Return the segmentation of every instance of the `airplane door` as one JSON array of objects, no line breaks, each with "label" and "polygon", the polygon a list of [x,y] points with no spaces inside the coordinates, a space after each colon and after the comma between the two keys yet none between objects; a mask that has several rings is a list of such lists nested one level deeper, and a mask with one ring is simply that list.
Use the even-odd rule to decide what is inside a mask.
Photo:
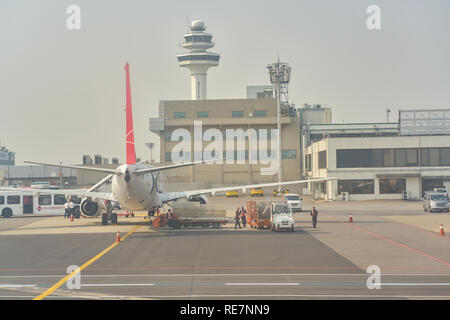
[{"label": "airplane door", "polygon": [[32,214],[33,212],[33,196],[31,195],[26,195],[24,196],[23,197],[23,214]]}]

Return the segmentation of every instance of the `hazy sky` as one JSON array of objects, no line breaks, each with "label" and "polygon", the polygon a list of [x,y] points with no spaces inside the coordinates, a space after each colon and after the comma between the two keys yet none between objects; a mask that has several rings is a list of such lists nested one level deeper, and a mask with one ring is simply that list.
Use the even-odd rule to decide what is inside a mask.
[{"label": "hazy sky", "polygon": [[[282,60],[291,63],[290,101],[299,105],[306,103],[320,103],[333,108],[333,121],[381,122],[385,120],[385,107],[392,107],[391,120],[396,120],[398,108],[435,108],[450,107],[450,0],[384,0],[238,1],[201,1],[49,0],[1,0],[0,5],[0,111],[0,143],[15,151],[18,165],[24,160],[73,163],[80,163],[83,154],[101,154],[110,158],[116,156],[123,162],[125,155],[125,121],[123,109],[125,104],[125,74],[123,67],[126,61],[130,62],[137,155],[143,159],[150,159],[144,142],[157,141],[157,136],[148,131],[148,118],[158,116],[158,100],[190,99],[190,79],[188,70],[177,66],[176,54],[180,53],[187,20],[203,19],[216,44],[212,51],[221,54],[220,66],[208,71],[208,97],[212,99],[245,98],[247,85],[268,84],[266,65],[275,61],[277,49]],[[71,3],[81,7],[81,30],[69,31],[66,27],[66,9]],[[366,26],[367,8],[371,3],[381,7],[381,31],[369,31]]]}]

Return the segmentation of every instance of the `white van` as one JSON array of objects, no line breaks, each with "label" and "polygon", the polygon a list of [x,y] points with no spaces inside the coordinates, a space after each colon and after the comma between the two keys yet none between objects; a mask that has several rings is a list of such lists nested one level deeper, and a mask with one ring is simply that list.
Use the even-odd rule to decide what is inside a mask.
[{"label": "white van", "polygon": [[424,196],[424,200],[423,207],[425,212],[430,210],[430,213],[434,211],[444,211],[449,212],[449,205],[447,196],[445,193],[431,192],[426,192]]}]

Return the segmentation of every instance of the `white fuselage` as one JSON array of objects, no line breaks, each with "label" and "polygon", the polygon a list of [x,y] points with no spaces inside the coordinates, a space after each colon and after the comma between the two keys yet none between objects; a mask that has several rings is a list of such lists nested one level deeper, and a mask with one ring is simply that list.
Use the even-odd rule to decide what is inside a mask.
[{"label": "white fuselage", "polygon": [[157,189],[157,178],[151,173],[136,175],[134,171],[152,167],[150,166],[139,163],[137,164],[129,165],[125,164],[120,166],[117,170],[123,174],[113,176],[111,184],[112,192],[115,199],[119,202],[122,207],[135,211],[140,210],[147,210],[162,205],[161,199]]}]

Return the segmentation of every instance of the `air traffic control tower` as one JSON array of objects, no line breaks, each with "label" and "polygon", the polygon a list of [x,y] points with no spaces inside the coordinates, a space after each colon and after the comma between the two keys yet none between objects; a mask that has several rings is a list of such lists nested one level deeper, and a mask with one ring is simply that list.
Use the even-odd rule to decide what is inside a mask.
[{"label": "air traffic control tower", "polygon": [[194,20],[190,26],[190,32],[184,35],[184,41],[181,45],[190,52],[177,55],[179,66],[189,68],[191,75],[191,100],[202,100],[207,99],[207,70],[211,67],[219,65],[220,54],[209,52],[206,50],[215,46],[213,41],[212,43],[212,34],[205,32],[206,28],[204,22],[199,20]]}]

